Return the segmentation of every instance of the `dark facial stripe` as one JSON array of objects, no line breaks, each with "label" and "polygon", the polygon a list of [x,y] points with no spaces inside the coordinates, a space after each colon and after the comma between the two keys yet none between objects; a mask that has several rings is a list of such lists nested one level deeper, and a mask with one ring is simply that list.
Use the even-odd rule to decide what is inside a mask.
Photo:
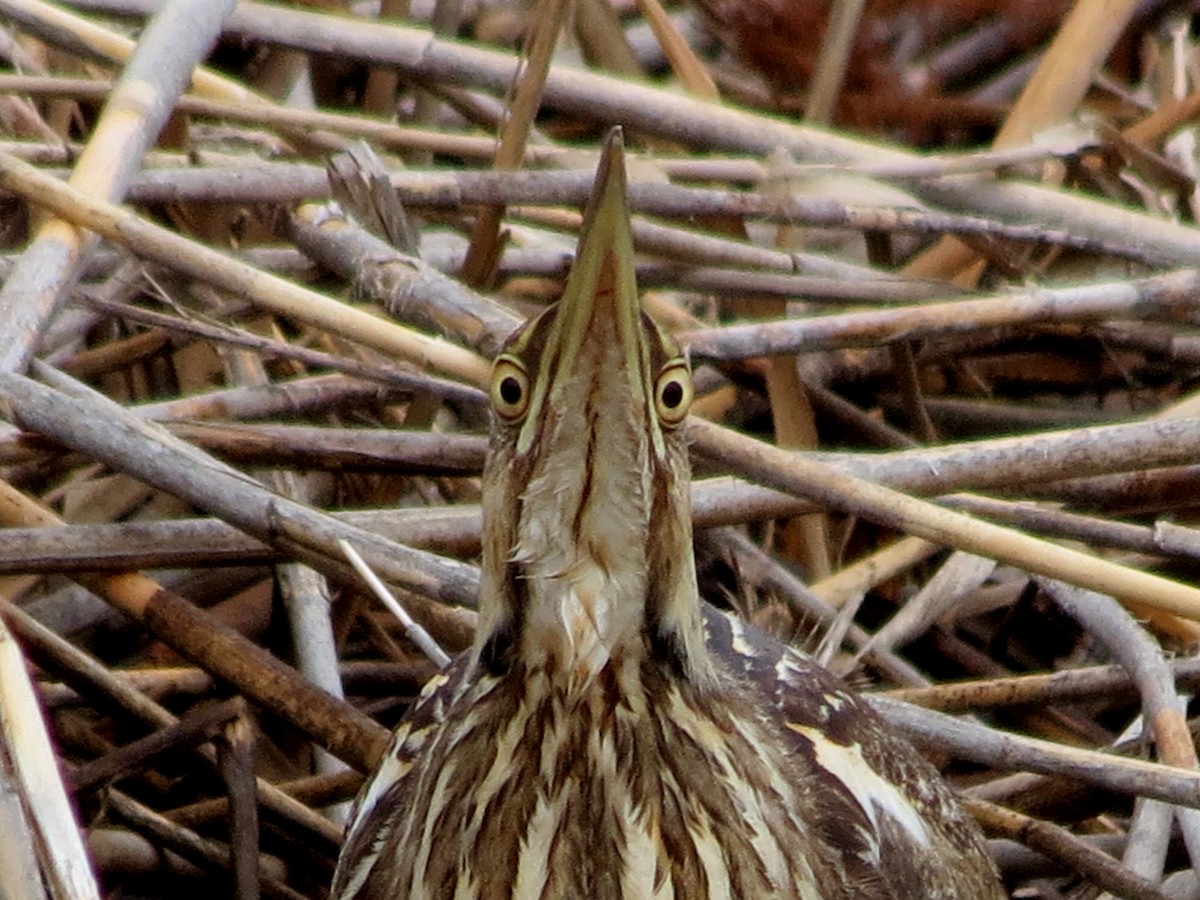
[{"label": "dark facial stripe", "polygon": [[[652,531],[647,534],[646,550],[650,573],[647,585],[645,634],[652,661],[667,667],[674,676],[683,677],[688,673],[688,663],[686,645],[683,637],[673,625],[664,620],[664,608],[668,600],[666,592],[675,581],[675,574],[683,565],[683,561],[671,558],[662,548],[676,545],[676,541],[664,540],[663,534]],[[660,528],[667,529],[679,527],[673,520],[680,512],[672,501],[672,476],[653,456],[650,461],[658,470],[652,480],[650,522],[663,523]]]},{"label": "dark facial stripe", "polygon": [[583,516],[594,489],[594,465],[597,447],[596,442],[596,423],[597,417],[589,402],[587,430],[588,437],[583,466],[584,481],[580,493],[579,502],[574,514],[572,525],[572,539],[577,545],[581,542]]}]

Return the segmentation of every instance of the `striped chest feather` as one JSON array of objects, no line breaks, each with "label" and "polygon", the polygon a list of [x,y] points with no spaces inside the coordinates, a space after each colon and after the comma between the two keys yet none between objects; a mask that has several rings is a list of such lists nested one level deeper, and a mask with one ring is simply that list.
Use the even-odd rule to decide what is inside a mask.
[{"label": "striped chest feather", "polygon": [[656,663],[621,666],[619,657],[583,689],[551,668],[485,675],[469,655],[431,683],[395,735],[387,757],[359,797],[332,895],[337,900],[399,900],[403,898],[598,898],[802,898],[806,900],[971,900],[1004,897],[977,831],[933,769],[828,672],[761,633],[710,609],[705,613],[705,643],[729,665],[704,693]]},{"label": "striped chest feather", "polygon": [[[343,897],[606,898],[823,898],[816,885],[838,882],[839,858],[807,824],[818,820],[812,805],[821,792],[781,747],[782,737],[732,678],[715,689],[717,696],[701,695],[647,664],[622,666],[618,659],[582,692],[567,691],[553,671],[540,670],[463,680],[463,688],[432,701],[438,721],[424,726],[416,719],[398,735],[385,778],[399,776],[381,795],[364,794],[354,828],[375,838],[372,863],[346,875]],[[387,809],[387,823],[366,821]]]}]

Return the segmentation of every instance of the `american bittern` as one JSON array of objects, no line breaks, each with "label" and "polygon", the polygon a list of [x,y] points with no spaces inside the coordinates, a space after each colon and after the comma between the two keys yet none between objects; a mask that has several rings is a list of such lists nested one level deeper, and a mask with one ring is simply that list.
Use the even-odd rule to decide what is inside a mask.
[{"label": "american bittern", "polygon": [[332,890],[334,898],[830,898],[1003,898],[980,838],[935,772],[833,677],[809,660],[699,603],[691,540],[688,458],[682,426],[693,394],[688,362],[638,307],[619,132],[613,134],[602,157],[576,260],[561,301],[517,332],[495,363],[491,394],[496,423],[484,476],[484,522],[479,631],[473,649],[427,688],[359,798]]}]

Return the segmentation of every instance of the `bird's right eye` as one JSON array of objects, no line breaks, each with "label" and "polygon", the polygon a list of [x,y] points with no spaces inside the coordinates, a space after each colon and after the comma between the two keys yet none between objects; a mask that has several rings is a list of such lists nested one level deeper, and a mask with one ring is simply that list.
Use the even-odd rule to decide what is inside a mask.
[{"label": "bird's right eye", "polygon": [[523,365],[513,357],[504,355],[497,358],[493,370],[490,391],[490,398],[494,409],[498,416],[506,422],[514,422],[522,418],[528,409],[530,389],[528,375]]},{"label": "bird's right eye", "polygon": [[686,418],[693,398],[693,387],[690,369],[685,361],[679,360],[667,364],[657,376],[654,396],[655,408],[661,423],[667,427],[677,426]]}]

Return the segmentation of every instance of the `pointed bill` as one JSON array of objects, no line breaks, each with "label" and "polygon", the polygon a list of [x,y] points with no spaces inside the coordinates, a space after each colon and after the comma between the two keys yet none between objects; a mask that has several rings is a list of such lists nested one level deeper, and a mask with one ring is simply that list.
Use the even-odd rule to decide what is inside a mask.
[{"label": "pointed bill", "polygon": [[[587,340],[615,340],[624,353],[624,370],[628,376],[628,400],[645,407],[654,401],[645,375],[649,364],[640,318],[641,314],[634,267],[634,251],[626,192],[626,172],[621,128],[615,128],[609,133],[599,160],[593,190],[585,210],[577,252],[542,357],[544,377],[537,379],[531,404],[532,413],[518,440],[518,452],[527,452],[533,441],[541,410],[565,379],[576,374],[581,363],[581,349]],[[659,440],[655,440],[655,449],[660,451]]]}]

